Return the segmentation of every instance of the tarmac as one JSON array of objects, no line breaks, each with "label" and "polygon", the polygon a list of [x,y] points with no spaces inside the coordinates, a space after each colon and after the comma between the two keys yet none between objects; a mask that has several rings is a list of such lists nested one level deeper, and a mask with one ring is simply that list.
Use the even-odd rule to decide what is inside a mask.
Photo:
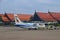
[{"label": "tarmac", "polygon": [[7,26],[3,27],[1,25],[0,30],[0,40],[60,40],[60,30],[25,30],[21,28],[17,27],[7,27],[9,26],[5,27]]}]

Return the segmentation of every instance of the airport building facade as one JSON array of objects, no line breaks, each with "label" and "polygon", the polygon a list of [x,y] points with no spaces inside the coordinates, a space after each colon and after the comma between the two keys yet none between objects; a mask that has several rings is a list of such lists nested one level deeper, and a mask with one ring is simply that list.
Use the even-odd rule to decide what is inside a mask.
[{"label": "airport building facade", "polygon": [[[54,12],[46,12],[48,13],[41,12],[37,12],[35,11],[34,15],[28,14],[17,14],[20,20],[24,22],[47,22],[45,23],[50,22],[55,22],[60,23],[60,13]],[[0,21],[1,21],[5,24],[14,23],[14,14],[12,13],[7,13],[3,14],[0,14]]]}]

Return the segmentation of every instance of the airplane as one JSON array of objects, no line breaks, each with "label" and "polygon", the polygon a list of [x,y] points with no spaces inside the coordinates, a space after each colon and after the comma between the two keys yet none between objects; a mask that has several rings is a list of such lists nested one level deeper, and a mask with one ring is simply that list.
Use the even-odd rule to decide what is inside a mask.
[{"label": "airplane", "polygon": [[18,14],[14,14],[15,23],[15,27],[16,26],[27,29],[31,30],[32,29],[37,30],[38,28],[36,24],[37,23],[25,23],[20,20],[17,15]]}]

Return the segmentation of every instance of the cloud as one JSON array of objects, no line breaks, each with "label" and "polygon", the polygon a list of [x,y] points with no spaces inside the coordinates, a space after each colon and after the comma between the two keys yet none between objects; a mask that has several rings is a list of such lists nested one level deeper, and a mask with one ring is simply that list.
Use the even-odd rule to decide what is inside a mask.
[{"label": "cloud", "polygon": [[60,9],[59,6],[60,8],[60,1],[58,0],[0,0],[0,7],[2,10],[2,11],[6,10],[5,11],[9,12],[13,11],[12,12],[14,11],[19,12],[27,12],[31,13],[32,12],[36,9],[41,11],[45,11],[44,12],[49,9],[55,10],[56,8],[57,10]]}]

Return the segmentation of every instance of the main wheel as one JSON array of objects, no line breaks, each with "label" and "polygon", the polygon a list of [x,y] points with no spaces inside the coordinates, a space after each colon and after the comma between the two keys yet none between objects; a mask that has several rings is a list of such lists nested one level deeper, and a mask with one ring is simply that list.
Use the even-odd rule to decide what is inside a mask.
[{"label": "main wheel", "polygon": [[37,28],[34,28],[34,30],[37,30]]},{"label": "main wheel", "polygon": [[31,28],[28,28],[28,30],[31,30]]}]

